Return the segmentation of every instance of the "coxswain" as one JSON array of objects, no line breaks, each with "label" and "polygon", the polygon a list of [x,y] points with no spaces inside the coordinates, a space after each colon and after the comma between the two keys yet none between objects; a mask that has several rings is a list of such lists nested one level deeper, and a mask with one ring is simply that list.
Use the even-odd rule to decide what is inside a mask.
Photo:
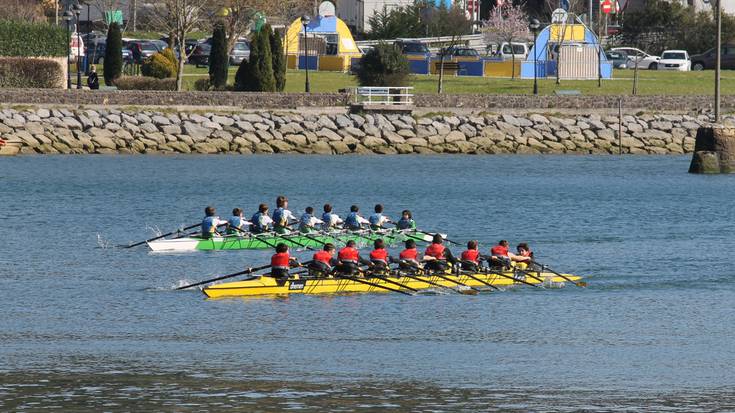
[{"label": "coxswain", "polygon": [[284,243],[278,243],[276,246],[276,253],[271,258],[271,275],[280,282],[284,282],[289,276],[289,270],[292,265],[298,265],[298,262],[295,257],[290,257],[288,246]]},{"label": "coxswain", "polygon": [[400,269],[413,272],[421,268],[418,259],[418,252],[415,241],[410,239],[405,242],[405,249],[400,252],[398,264]]},{"label": "coxswain", "polygon": [[273,221],[268,214],[269,209],[267,204],[259,204],[258,212],[253,215],[251,219],[251,233],[258,234],[268,232]]},{"label": "coxswain", "polygon": [[369,224],[369,221],[360,216],[359,211],[359,207],[356,205],[352,205],[350,209],[350,214],[348,214],[345,220],[344,225],[346,228],[351,230],[356,231],[361,229],[363,224]]},{"label": "coxswain", "polygon": [[527,243],[523,242],[518,244],[516,248],[517,254],[508,253],[510,257],[513,262],[517,262],[520,269],[526,269],[530,265],[533,260],[533,253]]},{"label": "coxswain", "polygon": [[312,261],[309,265],[309,271],[313,276],[320,277],[326,277],[330,275],[333,266],[338,263],[334,258],[335,246],[331,243],[325,243],[322,250],[316,252],[313,256]]},{"label": "coxswain", "polygon": [[372,270],[379,273],[383,273],[389,270],[389,263],[391,262],[391,258],[386,250],[384,241],[382,239],[378,239],[374,241],[374,249],[370,253],[370,262]]},{"label": "coxswain", "polygon": [[443,245],[443,237],[439,234],[435,234],[430,245],[426,248],[423,259],[425,263],[424,268],[431,271],[445,271],[448,267],[447,262],[456,263],[456,259],[452,256],[451,251]]},{"label": "coxswain", "polygon": [[410,210],[403,210],[401,219],[396,223],[396,227],[401,230],[411,230],[416,229],[416,224],[412,217],[412,214]]},{"label": "coxswain", "polygon": [[470,271],[478,271],[481,257],[478,248],[478,243],[476,240],[472,240],[467,243],[467,250],[463,251],[461,255],[460,265],[463,270]]},{"label": "coxswain", "polygon": [[493,246],[490,250],[490,257],[488,263],[491,268],[500,268],[509,269],[511,266],[511,259],[509,255],[508,244],[509,246],[508,240],[500,240],[497,245]]},{"label": "coxswain", "polygon": [[251,222],[247,221],[243,218],[243,213],[242,209],[238,208],[234,208],[232,212],[232,217],[230,217],[227,223],[227,233],[231,235],[236,235],[245,231],[244,229],[246,225],[251,225]]},{"label": "coxswain", "polygon": [[359,252],[355,247],[355,240],[349,240],[344,248],[341,249],[338,253],[338,264],[336,267],[337,272],[342,274],[351,275],[357,272],[360,264],[369,264],[369,262],[360,257]]},{"label": "coxswain", "polygon": [[296,219],[292,212],[288,210],[288,201],[287,197],[281,195],[276,198],[276,208],[274,211],[273,216],[274,230],[276,233],[283,234],[290,232],[289,222]]},{"label": "coxswain", "polygon": [[336,228],[344,222],[336,213],[333,213],[333,207],[329,204],[325,204],[323,208],[324,214],[323,212],[322,219],[323,223],[322,228],[325,231],[329,231]]},{"label": "coxswain", "polygon": [[378,230],[383,229],[384,224],[392,222],[387,216],[383,215],[384,208],[382,204],[377,204],[374,208],[374,213],[368,219],[368,221],[372,230]]},{"label": "coxswain", "polygon": [[305,209],[305,213],[301,217],[299,221],[299,231],[303,233],[307,233],[312,232],[315,228],[317,224],[321,224],[325,222],[313,216],[314,208],[310,206]]},{"label": "coxswain", "polygon": [[211,206],[207,206],[205,209],[205,217],[201,224],[201,238],[208,239],[215,235],[220,235],[216,228],[222,225],[227,224],[227,221],[221,220],[216,214],[215,208]]}]

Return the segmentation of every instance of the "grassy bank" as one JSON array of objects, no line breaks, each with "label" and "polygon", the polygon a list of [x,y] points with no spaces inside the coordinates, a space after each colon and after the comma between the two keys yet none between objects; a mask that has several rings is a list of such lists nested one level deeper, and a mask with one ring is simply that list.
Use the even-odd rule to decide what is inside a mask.
[{"label": "grassy bank", "polygon": [[[687,72],[639,71],[638,93],[644,95],[703,95],[712,94],[714,89],[714,71]],[[533,80],[520,79],[467,77],[444,76],[444,93],[468,94],[473,93],[498,94],[532,94]],[[596,80],[562,81],[558,86],[554,79],[539,79],[539,94],[551,95],[557,90],[577,90],[586,95],[631,95],[633,86],[633,70],[616,70],[612,80],[603,80],[600,88]],[[354,77],[346,73],[332,72],[309,72],[311,92],[335,92],[339,89],[353,87],[357,85]],[[430,75],[414,75],[411,83],[417,93],[437,93],[438,76]],[[289,70],[287,74],[286,92],[304,92],[305,71]],[[191,90],[196,79],[207,76],[207,69],[187,66],[185,78],[186,88]],[[722,77],[722,94],[735,94],[735,71],[724,71]],[[231,68],[229,84],[233,84],[236,68]]]}]

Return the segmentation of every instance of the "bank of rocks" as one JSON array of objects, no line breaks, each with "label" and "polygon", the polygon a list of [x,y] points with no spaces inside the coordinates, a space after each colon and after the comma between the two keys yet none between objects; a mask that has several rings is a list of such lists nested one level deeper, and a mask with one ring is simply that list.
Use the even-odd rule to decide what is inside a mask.
[{"label": "bank of rocks", "polygon": [[[663,114],[624,115],[620,124],[617,117],[594,115],[576,116],[533,113],[520,115],[482,113],[471,116],[440,114],[415,118],[408,115],[350,114],[306,115],[269,112],[247,113],[211,113],[147,111],[42,109],[23,110],[5,109],[0,112],[0,135],[7,140],[22,142],[21,153],[66,154],[98,153],[105,154],[239,153],[368,154],[423,154],[446,153],[483,154],[518,153],[526,154],[555,153],[587,154],[591,153],[680,154],[692,151],[697,129],[710,121],[705,115],[698,116]],[[619,127],[623,131],[620,140],[617,135]]]}]

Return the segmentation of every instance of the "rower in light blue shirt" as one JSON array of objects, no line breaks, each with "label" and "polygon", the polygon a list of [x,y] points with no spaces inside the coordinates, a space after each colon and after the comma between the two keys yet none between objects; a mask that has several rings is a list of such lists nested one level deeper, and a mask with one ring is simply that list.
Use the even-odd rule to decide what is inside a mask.
[{"label": "rower in light blue shirt", "polygon": [[383,215],[383,204],[377,204],[374,209],[375,213],[370,216],[368,220],[372,230],[376,230],[383,229],[383,225],[387,223],[392,222],[387,216]]}]

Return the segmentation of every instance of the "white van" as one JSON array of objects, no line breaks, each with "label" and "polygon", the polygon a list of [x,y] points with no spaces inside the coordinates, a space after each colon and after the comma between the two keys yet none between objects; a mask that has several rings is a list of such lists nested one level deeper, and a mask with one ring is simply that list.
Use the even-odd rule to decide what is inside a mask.
[{"label": "white van", "polygon": [[489,44],[486,48],[488,55],[501,58],[504,60],[511,60],[515,54],[515,60],[525,60],[529,53],[529,48],[527,44],[518,42],[507,43],[509,42],[504,42],[500,44],[494,43]]}]

